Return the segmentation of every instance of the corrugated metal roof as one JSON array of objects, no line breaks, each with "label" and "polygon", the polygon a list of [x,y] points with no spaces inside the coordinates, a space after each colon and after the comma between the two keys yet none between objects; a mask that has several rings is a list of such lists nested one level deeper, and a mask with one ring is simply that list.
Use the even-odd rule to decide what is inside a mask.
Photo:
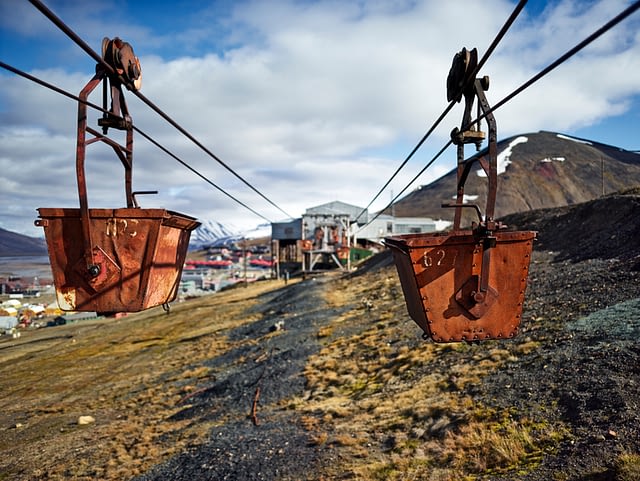
[{"label": "corrugated metal roof", "polygon": [[[306,209],[305,214],[306,216],[319,215],[346,215],[353,219],[355,219],[363,210],[364,208],[338,201],[334,201],[328,203]],[[368,219],[368,211],[366,211],[360,219],[365,223]]]}]

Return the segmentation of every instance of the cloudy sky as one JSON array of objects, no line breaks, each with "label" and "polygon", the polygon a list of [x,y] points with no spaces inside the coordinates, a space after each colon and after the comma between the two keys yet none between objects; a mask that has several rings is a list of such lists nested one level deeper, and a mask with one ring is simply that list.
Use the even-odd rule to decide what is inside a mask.
[{"label": "cloudy sky", "polygon": [[[439,0],[292,0],[220,1],[44,0],[45,4],[98,53],[103,37],[120,37],[132,45],[143,66],[143,94],[282,210],[271,206],[128,91],[126,97],[135,125],[216,184],[258,212],[262,218],[233,201],[140,136],[136,136],[134,154],[134,190],[159,190],[159,195],[140,197],[141,208],[162,207],[242,229],[303,214],[305,209],[338,199],[365,208],[447,106],[445,85],[452,58],[463,47],[477,47],[481,57],[515,7],[516,0],[472,0],[444,2]],[[633,150],[640,150],[640,10],[496,112],[499,138],[541,130],[552,130]],[[43,233],[33,225],[39,207],[78,207],[75,169],[77,103],[0,68],[0,227],[38,237]],[[633,3],[621,0],[564,0],[544,2],[530,1],[479,74],[490,76],[489,103],[496,103]],[[77,95],[93,74],[96,62],[26,0],[1,0],[0,5],[0,60]],[[90,207],[124,207],[123,166],[110,149],[99,144],[87,147],[88,194]],[[382,209],[448,141],[450,130],[460,124],[463,106],[458,104],[370,209]],[[455,149],[451,147],[407,192],[448,172],[455,164]],[[98,112],[90,110],[89,125],[97,128]],[[99,104],[102,99],[98,88],[89,100]]]}]

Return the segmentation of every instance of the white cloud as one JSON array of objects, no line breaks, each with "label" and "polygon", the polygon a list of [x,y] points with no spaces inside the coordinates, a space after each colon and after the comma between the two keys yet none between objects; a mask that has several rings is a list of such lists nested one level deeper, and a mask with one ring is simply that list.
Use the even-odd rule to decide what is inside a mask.
[{"label": "white cloud", "polygon": [[[446,79],[453,55],[463,47],[478,47],[481,56],[515,6],[506,0],[455,2],[397,0],[393,2],[284,1],[236,3],[217,18],[220,6],[179,13],[166,5],[166,23],[155,24],[107,2],[81,2],[71,9],[66,1],[52,6],[97,51],[102,37],[118,35],[132,43],[143,65],[143,93],[227,164],[287,212],[298,216],[308,207],[337,199],[365,207],[446,106]],[[77,203],[75,188],[75,103],[5,72],[0,72],[0,165],[6,179],[0,197],[7,215],[2,217],[2,226],[34,235],[40,232],[30,228],[31,214],[13,217],[18,205],[31,212],[37,207]],[[545,129],[567,132],[600,122],[612,115],[624,114],[640,92],[640,38],[637,19],[633,17],[496,112],[499,137]],[[492,77],[487,99],[494,104],[620,11],[628,2],[608,0],[600,2],[563,1],[552,4],[534,18],[525,9],[481,73]],[[159,195],[140,197],[142,207],[162,206],[188,214],[243,226],[263,222],[136,134],[134,164],[134,189],[159,191]],[[215,183],[273,221],[284,215],[257,195],[127,91],[129,105],[135,124]],[[105,147],[91,146],[86,150],[90,205],[123,203],[123,169],[118,159]],[[450,130],[461,122],[462,106],[458,105],[372,208],[377,210],[387,204],[392,190],[398,193],[448,139]],[[76,94],[92,76],[93,61],[73,52],[74,65],[30,72]],[[31,39],[38,49],[60,44],[59,35],[27,8],[28,19],[20,29],[2,23],[3,33]],[[455,151],[449,151],[417,182],[427,183],[454,167]],[[69,39],[63,48],[78,51]],[[99,88],[91,99],[100,104]],[[171,16],[180,27],[172,31]],[[165,17],[154,11],[154,21]],[[96,113],[89,121],[95,127]]]}]

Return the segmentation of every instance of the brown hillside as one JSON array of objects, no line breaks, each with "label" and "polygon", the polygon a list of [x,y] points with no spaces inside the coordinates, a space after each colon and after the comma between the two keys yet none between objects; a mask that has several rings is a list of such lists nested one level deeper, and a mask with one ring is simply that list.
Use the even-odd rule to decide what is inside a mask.
[{"label": "brown hillside", "polygon": [[[640,155],[614,147],[595,142],[569,138],[557,133],[542,131],[508,138],[498,143],[499,156],[517,137],[527,137],[527,141],[514,145],[509,156],[510,163],[504,172],[498,176],[498,195],[496,203],[496,217],[535,209],[566,206],[588,201],[606,194],[640,185]],[[451,220],[453,216],[453,210],[440,208],[443,202],[453,202],[456,191],[456,169],[432,183],[417,189],[394,205],[395,216],[421,216]],[[476,174],[474,168],[465,185],[465,194],[479,196],[472,203],[478,204],[484,213],[486,203],[487,181]],[[466,218],[467,223],[474,219],[470,210]],[[487,153],[485,149],[476,155],[481,156]]]},{"label": "brown hillside", "polygon": [[44,240],[23,235],[0,228],[0,256],[27,256],[46,255],[47,251],[46,244]]}]

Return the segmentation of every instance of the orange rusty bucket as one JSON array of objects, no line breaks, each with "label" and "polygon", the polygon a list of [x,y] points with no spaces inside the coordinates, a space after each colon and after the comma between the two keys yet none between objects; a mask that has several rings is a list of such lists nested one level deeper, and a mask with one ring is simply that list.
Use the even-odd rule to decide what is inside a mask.
[{"label": "orange rusty bucket", "polygon": [[[488,246],[485,240],[476,236],[471,230],[442,233],[405,235],[386,238],[385,242],[392,250],[410,316],[423,330],[425,335],[437,342],[468,341],[511,338],[517,333],[520,323],[535,232],[529,231],[507,232],[495,232],[493,247]],[[481,285],[483,275],[487,280],[484,292]]]},{"label": "orange rusty bucket", "polygon": [[[133,142],[133,128],[124,97],[120,78],[106,72],[101,64],[97,64],[95,74],[79,95],[76,164],[77,183],[80,208],[38,208],[40,217],[34,223],[44,229],[59,307],[66,311],[95,311],[100,313],[135,312],[159,305],[166,305],[176,297],[189,242],[190,233],[200,225],[194,218],[163,209],[140,209],[134,195],[157,192],[132,192]],[[89,209],[84,166],[86,146],[100,141],[113,148],[125,168],[125,187],[126,207],[111,209]],[[103,99],[103,117],[97,121],[103,129],[102,134],[87,126],[87,97],[102,81],[104,86]],[[134,55],[129,45],[118,40],[104,39],[102,53],[111,52],[108,58],[115,62],[125,57],[114,54],[113,49],[128,48],[129,57]],[[126,131],[126,145],[122,146],[107,136],[109,127]],[[112,102],[111,110],[107,110],[107,78],[111,84]],[[94,138],[86,139],[87,131]],[[140,84],[132,84],[128,87],[135,88]],[[116,70],[123,66],[113,64]]]},{"label": "orange rusty bucket", "polygon": [[80,209],[66,208],[40,208],[36,225],[44,227],[58,304],[61,309],[67,311],[133,312],[168,303],[176,298],[191,231],[200,225],[194,218],[162,209],[123,208],[117,209],[89,209],[89,219],[92,236],[93,269],[88,269],[85,255],[82,219]]},{"label": "orange rusty bucket", "polygon": [[[457,145],[457,186],[456,203],[442,206],[455,208],[453,228],[450,232],[401,235],[386,238],[385,242],[392,250],[410,316],[423,330],[426,336],[438,342],[474,341],[511,338],[517,334],[520,324],[531,256],[536,233],[532,231],[508,231],[504,225],[494,219],[495,203],[497,192],[497,131],[495,119],[484,93],[489,87],[489,77],[473,78],[477,65],[477,51],[464,49],[455,56],[447,84],[447,97],[449,101],[465,99],[465,108],[460,129],[454,129],[451,134],[452,142]],[[485,217],[477,205],[466,204],[464,190],[466,180],[477,161],[488,180]],[[480,130],[480,120],[472,121],[471,114],[476,99],[489,128],[488,151],[464,160],[464,144],[475,144],[478,150],[486,134]],[[479,218],[468,230],[460,229],[463,209],[474,208]]]}]

